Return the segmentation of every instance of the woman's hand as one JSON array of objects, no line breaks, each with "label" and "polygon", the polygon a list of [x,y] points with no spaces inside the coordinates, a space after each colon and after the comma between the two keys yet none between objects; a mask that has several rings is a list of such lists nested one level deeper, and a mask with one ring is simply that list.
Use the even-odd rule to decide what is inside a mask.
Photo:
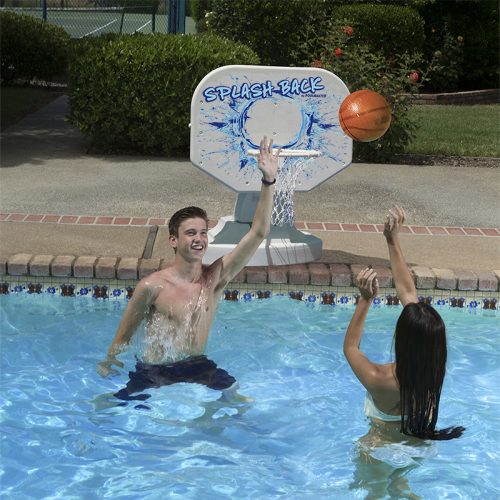
[{"label": "woman's hand", "polygon": [[379,290],[377,276],[375,271],[370,267],[369,267],[359,273],[357,277],[357,285],[361,295],[365,300],[370,301],[377,295]]},{"label": "woman's hand", "polygon": [[391,209],[390,209],[385,221],[384,228],[384,235],[388,242],[391,242],[395,236],[399,233],[401,227],[404,223],[406,218],[406,214],[402,208],[398,206],[395,206]]}]

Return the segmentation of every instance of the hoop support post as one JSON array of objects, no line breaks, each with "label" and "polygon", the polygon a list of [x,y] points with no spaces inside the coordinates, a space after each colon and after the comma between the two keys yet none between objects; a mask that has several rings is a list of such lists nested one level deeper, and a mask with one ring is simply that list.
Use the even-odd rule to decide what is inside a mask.
[{"label": "hoop support post", "polygon": [[[270,236],[263,242],[247,265],[251,266],[274,265],[283,265],[310,262],[319,259],[322,254],[322,242],[319,238],[295,228],[295,216],[293,206],[293,195],[297,179],[307,162],[321,155],[320,151],[310,150],[281,150],[275,190]],[[208,264],[232,250],[250,228],[259,198],[259,192],[240,192],[238,194],[233,216],[220,218],[218,224],[209,233],[209,245],[204,260]],[[259,150],[249,150],[247,155],[255,157],[259,155]]]}]

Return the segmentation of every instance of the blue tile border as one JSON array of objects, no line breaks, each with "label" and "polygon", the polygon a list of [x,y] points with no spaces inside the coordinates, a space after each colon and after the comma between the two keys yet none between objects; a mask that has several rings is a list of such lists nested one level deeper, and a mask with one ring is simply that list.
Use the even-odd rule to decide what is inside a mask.
[{"label": "blue tile border", "polygon": [[[91,278],[70,278],[66,279],[49,277],[40,278],[26,277],[0,276],[0,295],[45,294],[76,298],[90,298],[100,300],[125,301],[132,297],[137,280],[107,280]],[[234,283],[234,287],[225,289],[221,300],[225,301],[244,302],[266,299],[274,296],[285,296],[291,299],[313,304],[326,305],[343,305],[356,304],[359,294],[357,288],[353,287],[310,285],[253,285]],[[418,290],[420,300],[436,306],[491,310],[498,310],[499,292],[443,290],[430,289],[428,290]],[[399,305],[399,299],[394,288],[382,288],[378,296],[374,301],[374,305],[383,306]]]}]

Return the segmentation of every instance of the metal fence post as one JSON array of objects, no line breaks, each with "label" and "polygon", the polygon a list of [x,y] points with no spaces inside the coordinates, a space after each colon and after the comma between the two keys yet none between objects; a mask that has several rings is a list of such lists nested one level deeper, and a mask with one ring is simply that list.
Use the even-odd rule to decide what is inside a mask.
[{"label": "metal fence post", "polygon": [[168,33],[174,34],[179,33],[185,33],[185,24],[186,4],[186,0],[168,0]]}]

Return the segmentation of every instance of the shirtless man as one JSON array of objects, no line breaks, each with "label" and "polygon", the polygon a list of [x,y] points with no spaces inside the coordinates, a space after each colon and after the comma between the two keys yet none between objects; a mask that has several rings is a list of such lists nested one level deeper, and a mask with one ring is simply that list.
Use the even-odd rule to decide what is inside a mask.
[{"label": "shirtless man", "polygon": [[137,393],[145,389],[180,382],[197,382],[219,390],[224,390],[234,386],[235,379],[203,355],[208,339],[209,332],[219,301],[226,286],[247,263],[269,233],[279,150],[273,154],[272,143],[265,136],[260,143],[258,167],[262,173],[262,188],[250,230],[231,252],[207,266],[201,263],[208,244],[208,220],[205,211],[196,207],[188,207],[175,213],[169,221],[169,244],[174,248],[175,260],[171,266],[143,278],[137,285],[124,313],[115,336],[109,348],[106,359],[98,363],[97,371],[104,377],[116,372],[111,365],[125,366],[115,357],[124,351],[142,320],[146,318],[146,331],[142,359],[136,363],[136,372],[129,372],[130,378],[127,387],[114,395],[123,400],[146,400],[150,395]]}]

